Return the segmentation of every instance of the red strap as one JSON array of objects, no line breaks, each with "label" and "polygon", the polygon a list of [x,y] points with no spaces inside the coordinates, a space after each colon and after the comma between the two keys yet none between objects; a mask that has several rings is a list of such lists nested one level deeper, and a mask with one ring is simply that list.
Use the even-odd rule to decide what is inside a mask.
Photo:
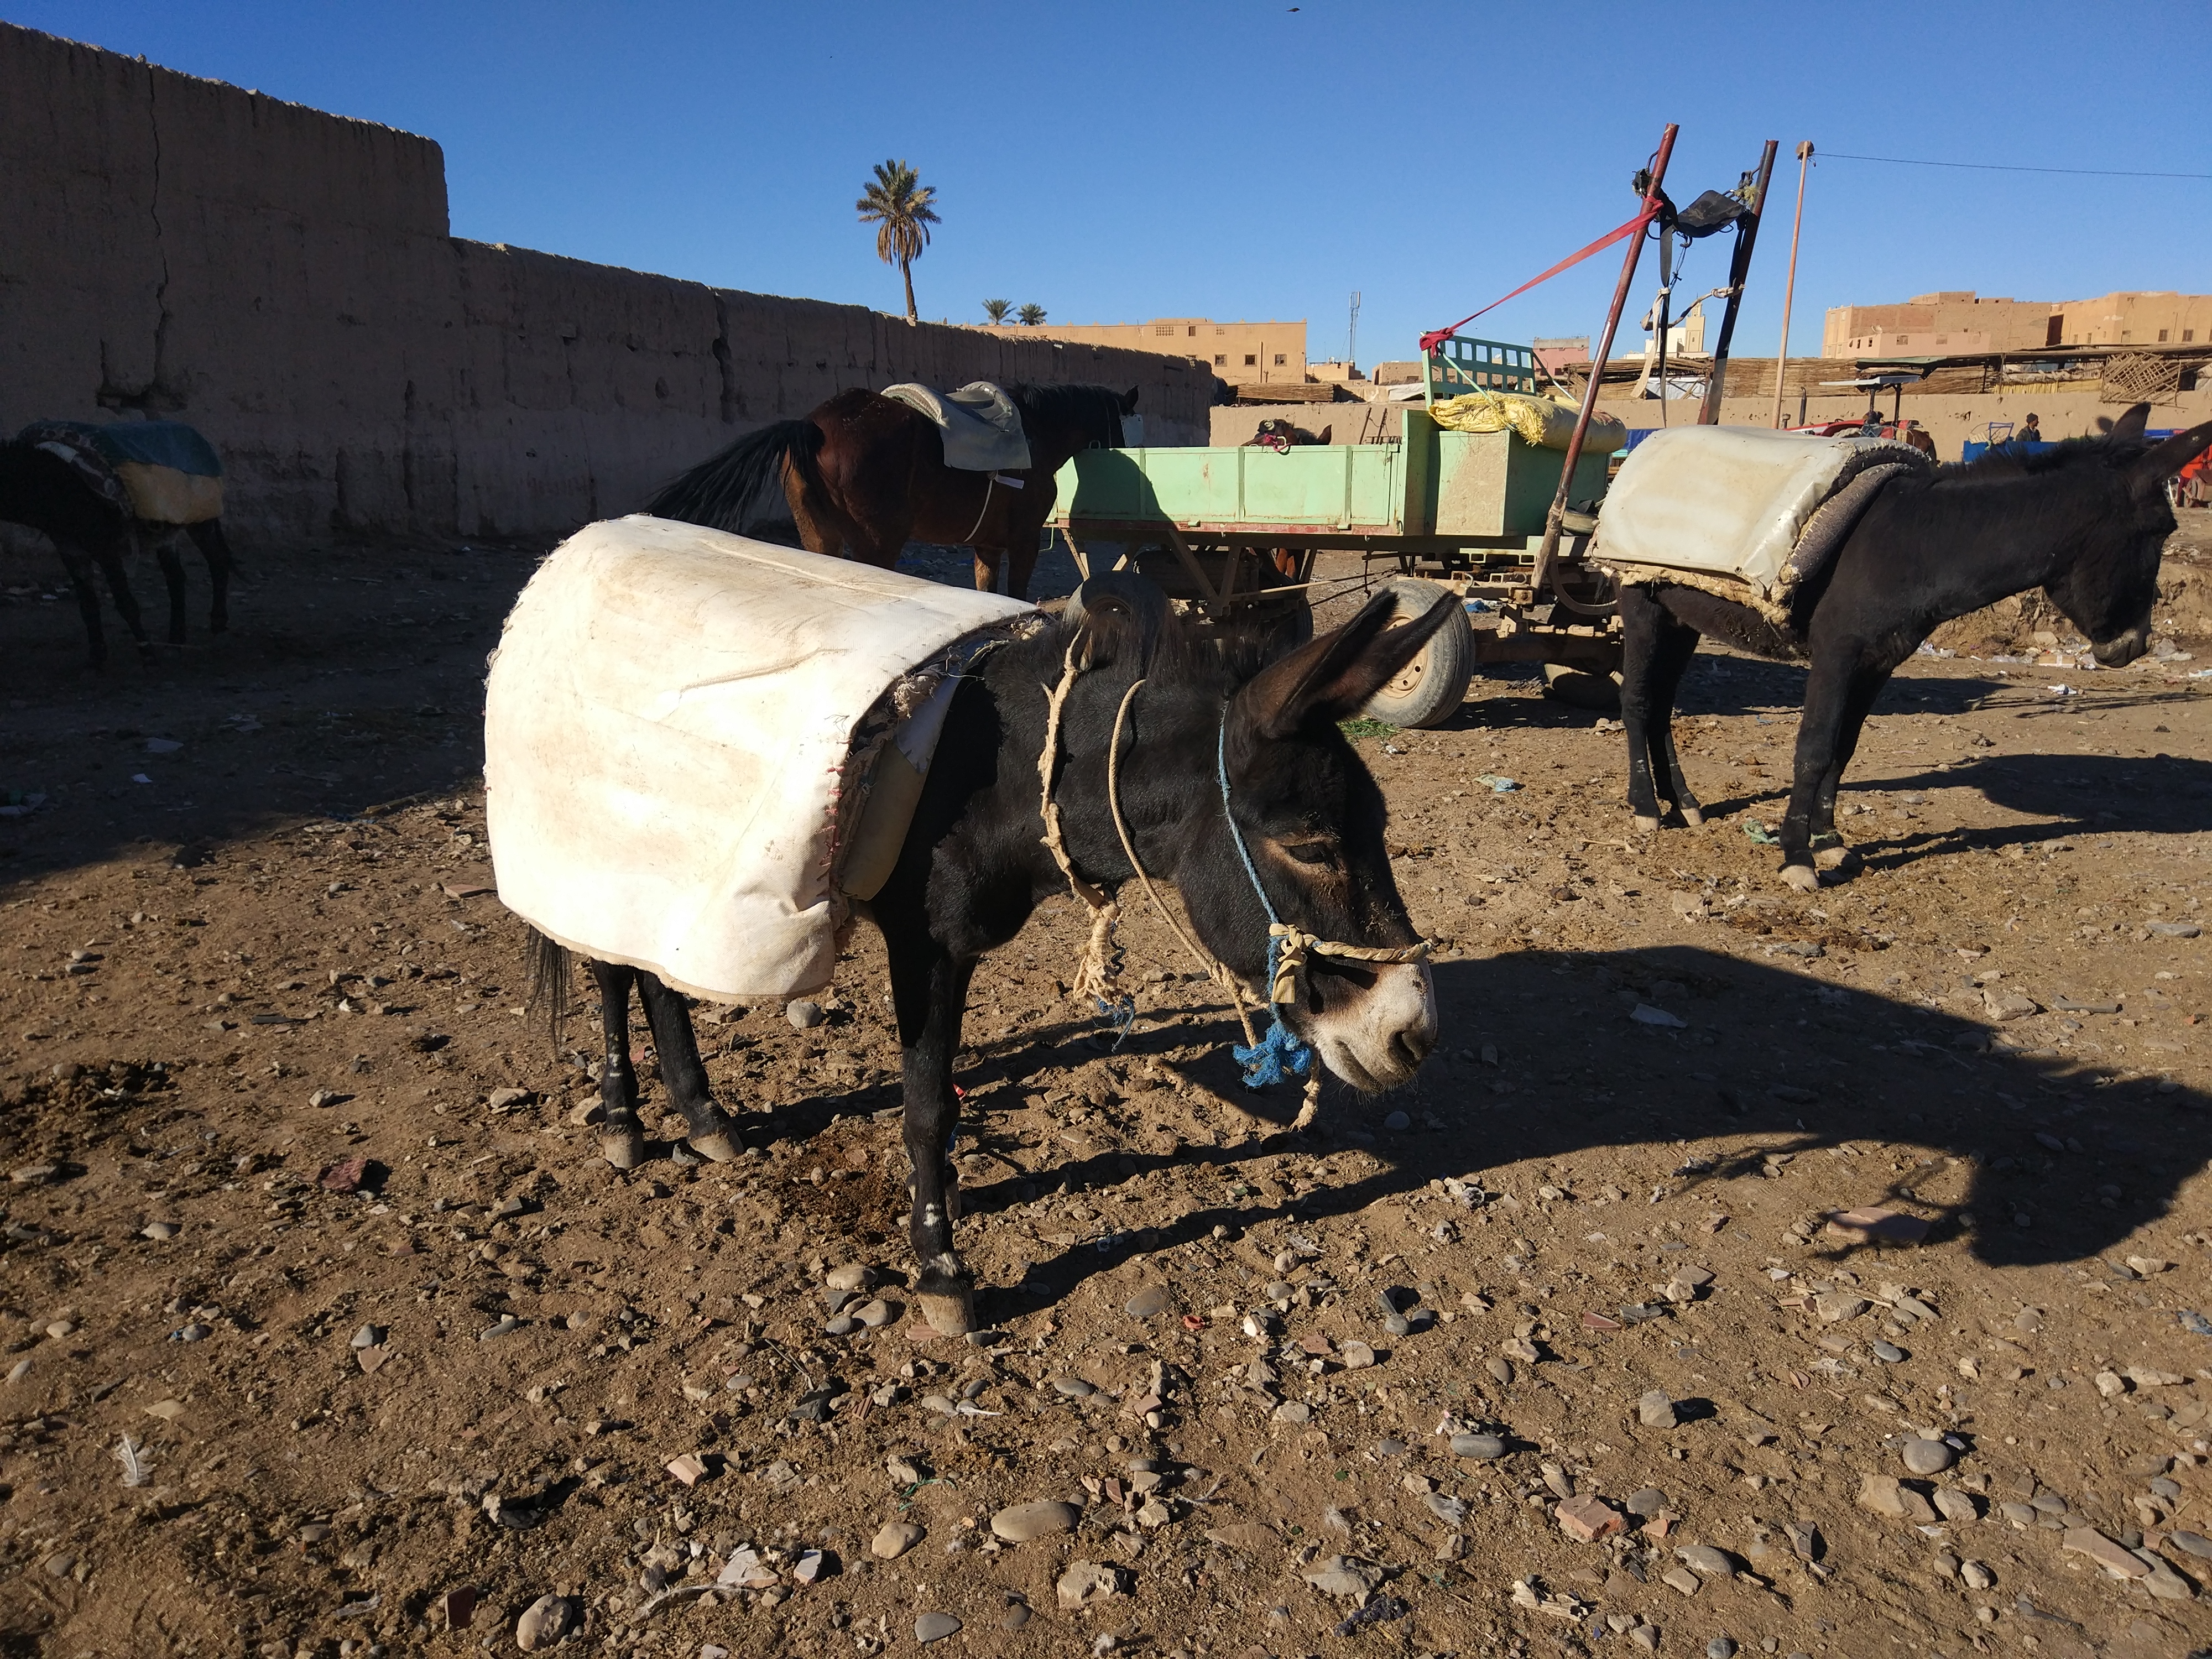
[{"label": "red strap", "polygon": [[1645,198],[1642,210],[1635,217],[1484,307],[1443,330],[1430,331],[1420,336],[1420,347],[1425,355],[1473,320],[1630,235],[1639,234],[1658,212],[1661,204],[1656,198]]}]

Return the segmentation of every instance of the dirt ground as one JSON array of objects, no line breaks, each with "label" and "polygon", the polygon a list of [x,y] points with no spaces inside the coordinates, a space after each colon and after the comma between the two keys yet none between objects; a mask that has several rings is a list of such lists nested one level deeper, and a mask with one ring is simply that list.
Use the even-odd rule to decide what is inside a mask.
[{"label": "dirt ground", "polygon": [[[1145,1015],[1118,1050],[1058,993],[1080,934],[1065,901],[978,973],[963,1061],[963,1244],[987,1286],[988,1340],[937,1340],[906,1310],[896,1050],[873,939],[859,931],[824,1025],[801,1032],[774,1006],[702,1016],[711,1073],[753,1150],[726,1166],[665,1155],[626,1177],[598,1159],[585,1049],[554,1055],[521,1016],[520,929],[489,894],[475,722],[483,659],[530,555],[439,546],[254,561],[228,636],[94,675],[43,559],[0,559],[0,1652],[56,1656],[456,1654],[571,1626],[570,1646],[671,1655],[1078,1654],[2182,1655],[2212,1643],[2212,1239],[2203,897],[2212,886],[2212,650],[2189,636],[2129,671],[1923,655],[1887,693],[1846,789],[1863,868],[1808,897],[1781,886],[1763,836],[1786,787],[1800,673],[1707,655],[1686,684],[1684,748],[1713,821],[1633,839],[1616,732],[1522,678],[1484,682],[1448,730],[1357,738],[1389,794],[1406,899],[1438,947],[1443,1043],[1413,1087],[1373,1100],[1331,1085],[1313,1132],[1285,1133],[1297,1099],[1249,1097],[1232,1080],[1223,1011],[1141,908],[1126,924]],[[858,1328],[830,1336],[835,1268],[881,1271]],[[1948,649],[2040,646],[2017,616]],[[1018,1526],[994,1515],[1047,1498],[1076,1506]]]}]

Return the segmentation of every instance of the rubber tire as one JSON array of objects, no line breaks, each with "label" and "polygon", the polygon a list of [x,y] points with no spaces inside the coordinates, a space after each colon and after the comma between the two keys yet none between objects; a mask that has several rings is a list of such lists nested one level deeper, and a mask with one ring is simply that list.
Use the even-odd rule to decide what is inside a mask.
[{"label": "rubber tire", "polygon": [[1621,682],[1619,672],[1601,675],[1584,669],[1547,662],[1542,665],[1547,695],[1575,708],[1618,717],[1620,709]]},{"label": "rubber tire", "polygon": [[[1455,715],[1464,702],[1476,662],[1472,632],[1463,607],[1457,607],[1402,673],[1367,703],[1364,716],[1402,728],[1425,728],[1441,725]],[[1384,590],[1395,600],[1392,627],[1411,623],[1452,590],[1419,577],[1394,577]]]}]

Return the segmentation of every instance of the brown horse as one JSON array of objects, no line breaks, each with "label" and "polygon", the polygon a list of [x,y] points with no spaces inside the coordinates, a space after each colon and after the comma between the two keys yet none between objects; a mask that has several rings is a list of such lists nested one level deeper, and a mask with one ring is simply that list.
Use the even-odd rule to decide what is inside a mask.
[{"label": "brown horse", "polygon": [[1097,385],[1014,385],[1006,388],[1020,412],[1032,465],[1022,473],[960,471],[945,466],[940,430],[929,418],[904,404],[860,387],[840,392],[801,419],[777,422],[749,434],[661,489],[647,508],[658,516],[744,534],[750,509],[772,480],[779,480],[805,549],[890,568],[910,538],[973,549],[977,588],[994,589],[1004,562],[1008,594],[1024,599],[1039,550],[1039,533],[1054,504],[1056,471],[1078,451],[1122,444],[1122,417],[1134,410],[1139,390],[1121,393]]}]

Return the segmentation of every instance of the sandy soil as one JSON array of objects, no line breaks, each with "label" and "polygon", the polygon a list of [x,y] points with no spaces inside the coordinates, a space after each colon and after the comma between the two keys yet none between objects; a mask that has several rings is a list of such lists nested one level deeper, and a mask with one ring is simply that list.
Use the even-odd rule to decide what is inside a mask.
[{"label": "sandy soil", "polygon": [[[1065,902],[980,971],[968,1033],[963,1236],[997,1337],[944,1342],[906,1315],[895,1052],[873,939],[860,933],[826,1025],[801,1033],[773,1006],[702,1019],[711,1071],[755,1150],[730,1166],[663,1157],[627,1178],[598,1161],[583,1050],[555,1055],[520,1017],[520,929],[488,894],[474,718],[483,660],[527,554],[418,548],[332,553],[257,575],[226,638],[94,676],[43,561],[0,560],[1,788],[0,1102],[0,1651],[72,1656],[507,1652],[533,1603],[604,1650],[874,1655],[960,1620],[936,1650],[1018,1654],[1703,1653],[2178,1656],[2209,1643],[2212,1273],[2201,902],[2212,872],[2212,750],[2199,653],[2118,672],[1923,656],[1888,693],[1846,790],[1863,870],[1808,898],[1781,887],[1756,836],[1784,790],[1800,674],[1716,656],[1692,669],[1684,747],[1715,823],[1632,839],[1616,733],[1518,679],[1483,683],[1449,730],[1358,738],[1389,793],[1408,905],[1437,939],[1444,1044],[1414,1087],[1373,1100],[1331,1086],[1314,1133],[1281,1133],[1296,1105],[1234,1085],[1222,1012],[1141,909],[1127,926],[1146,1016],[1117,1051],[1056,993],[1079,935]],[[889,1322],[830,1337],[828,1274],[874,1266]],[[1040,1498],[1078,1505],[1073,1529],[1008,1542],[993,1516]],[[1830,1217],[1873,1206],[1909,1219],[1839,1233]],[[870,1547],[890,1522],[921,1529],[895,1560]]]}]

